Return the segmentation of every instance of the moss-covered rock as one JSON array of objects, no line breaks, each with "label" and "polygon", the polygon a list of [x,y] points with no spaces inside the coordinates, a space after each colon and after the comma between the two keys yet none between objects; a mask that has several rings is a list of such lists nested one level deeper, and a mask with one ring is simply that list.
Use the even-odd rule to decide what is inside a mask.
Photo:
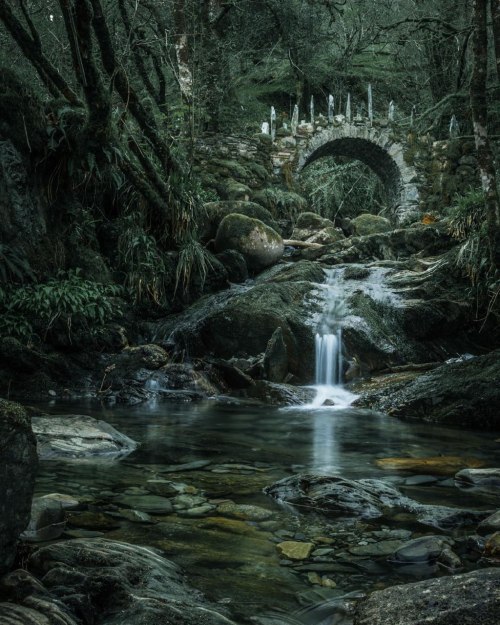
[{"label": "moss-covered rock", "polygon": [[315,230],[319,230],[328,227],[332,227],[335,225],[332,221],[321,216],[316,213],[310,211],[306,211],[299,215],[296,221],[296,228],[301,229]]},{"label": "moss-covered rock", "polygon": [[242,254],[251,270],[258,271],[274,264],[282,257],[284,249],[283,240],[279,234],[261,221],[238,214],[230,214],[223,219],[218,229],[215,242],[217,253],[230,249],[236,250]]},{"label": "moss-covered rock", "polygon": [[2,443],[0,454],[0,575],[4,574],[13,563],[16,553],[17,538],[29,523],[36,470],[37,466],[36,441],[31,428],[31,420],[27,412],[18,404],[0,399],[0,439]]},{"label": "moss-covered rock", "polygon": [[390,231],[393,227],[388,219],[380,216],[367,213],[365,213],[358,216],[352,220],[352,224],[355,234],[359,236],[362,236],[386,232]]},{"label": "moss-covered rock", "polygon": [[240,214],[254,219],[258,219],[281,234],[279,226],[269,211],[259,204],[253,202],[237,201],[225,201],[209,202],[204,205],[205,211],[205,219],[201,229],[201,236],[202,240],[209,240],[215,238],[219,226],[223,218],[230,214]]},{"label": "moss-covered rock", "polygon": [[248,269],[246,261],[242,254],[235,250],[227,250],[217,255],[217,259],[223,264],[227,272],[229,282],[234,283],[244,283],[248,278]]}]

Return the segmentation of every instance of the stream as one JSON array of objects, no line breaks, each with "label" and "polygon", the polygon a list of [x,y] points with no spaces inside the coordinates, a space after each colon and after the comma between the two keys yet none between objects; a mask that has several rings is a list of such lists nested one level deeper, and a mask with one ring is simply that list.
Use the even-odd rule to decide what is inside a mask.
[{"label": "stream", "polygon": [[[476,458],[488,466],[498,466],[498,444],[489,433],[457,430],[424,424],[403,422],[371,411],[352,408],[278,408],[244,404],[221,398],[194,404],[175,404],[152,402],[135,407],[105,407],[94,401],[58,402],[40,406],[54,414],[87,414],[106,421],[141,444],[135,452],[118,460],[49,460],[41,462],[36,487],[36,496],[54,492],[69,494],[89,506],[89,511],[111,513],[109,528],[69,525],[65,537],[101,535],[118,540],[155,547],[184,568],[191,583],[214,601],[227,604],[235,616],[242,619],[271,612],[292,613],[301,608],[354,591],[368,591],[403,582],[447,573],[441,567],[415,567],[403,570],[366,549],[382,535],[394,541],[439,533],[433,528],[419,526],[409,514],[368,521],[340,520],[299,512],[262,494],[262,488],[290,475],[311,471],[350,478],[381,478],[413,499],[426,504],[442,504],[484,510],[496,507],[491,495],[461,491],[446,474],[414,485],[410,472],[386,471],[375,464],[377,459],[391,457],[463,456]],[[151,522],[143,523],[124,518],[117,510],[135,507],[152,492],[166,497],[172,481],[178,486],[173,509],[151,514]],[[317,549],[305,564],[282,559],[275,545],[285,540],[314,541]],[[227,500],[253,506],[246,515],[234,518],[215,509]],[[455,529],[453,535],[459,542],[463,529]]]}]

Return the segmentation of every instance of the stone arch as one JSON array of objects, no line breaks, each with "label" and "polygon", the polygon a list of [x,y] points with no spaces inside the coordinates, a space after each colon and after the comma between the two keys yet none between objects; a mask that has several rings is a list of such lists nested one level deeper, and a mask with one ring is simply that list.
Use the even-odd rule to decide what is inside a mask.
[{"label": "stone arch", "polygon": [[394,216],[398,224],[408,224],[420,218],[420,208],[419,177],[415,168],[404,160],[405,144],[393,140],[389,130],[370,127],[366,125],[359,125],[344,123],[338,126],[326,128],[312,136],[298,152],[298,168],[299,172],[317,159],[327,156],[344,156],[359,160],[369,166],[382,181],[385,186],[390,203],[391,202]]}]

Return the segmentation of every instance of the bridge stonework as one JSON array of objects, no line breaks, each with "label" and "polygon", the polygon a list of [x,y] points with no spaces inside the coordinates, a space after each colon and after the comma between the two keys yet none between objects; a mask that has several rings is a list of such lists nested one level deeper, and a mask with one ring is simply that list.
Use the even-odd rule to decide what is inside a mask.
[{"label": "bridge stonework", "polygon": [[350,122],[339,116],[329,125],[324,117],[319,124],[301,124],[293,137],[289,132],[280,129],[273,146],[273,166],[276,174],[298,176],[303,169],[318,159],[327,156],[342,156],[359,160],[371,168],[384,184],[395,222],[399,225],[406,225],[421,220],[424,213],[431,212],[439,214],[443,208],[451,203],[456,192],[463,192],[477,183],[477,165],[474,154],[474,144],[469,140],[458,139],[446,141],[435,141],[428,135],[418,137],[413,131],[398,130],[386,121],[370,124],[367,120]]}]

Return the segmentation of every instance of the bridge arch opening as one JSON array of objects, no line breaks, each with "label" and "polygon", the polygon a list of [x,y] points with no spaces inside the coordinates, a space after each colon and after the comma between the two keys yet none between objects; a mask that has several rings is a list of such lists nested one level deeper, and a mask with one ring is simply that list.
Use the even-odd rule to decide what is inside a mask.
[{"label": "bridge arch opening", "polygon": [[415,169],[405,161],[403,145],[394,142],[387,131],[380,131],[369,128],[358,129],[355,125],[345,125],[339,129],[335,128],[325,130],[312,138],[299,150],[298,159],[298,173],[304,171],[308,166],[322,158],[329,157],[342,157],[359,161],[367,166],[380,180],[384,187],[390,213],[399,224],[410,223],[419,218],[419,191],[417,185],[417,175]]}]

